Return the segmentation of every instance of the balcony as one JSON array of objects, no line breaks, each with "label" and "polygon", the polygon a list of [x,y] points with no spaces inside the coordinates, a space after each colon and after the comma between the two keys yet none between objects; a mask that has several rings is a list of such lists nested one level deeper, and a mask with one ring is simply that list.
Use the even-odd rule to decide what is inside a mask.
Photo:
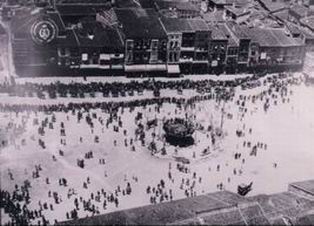
[{"label": "balcony", "polygon": [[180,58],[179,61],[181,63],[186,63],[191,62],[192,63],[193,62],[193,58]]},{"label": "balcony", "polygon": [[113,59],[120,59],[124,58],[124,54],[109,54],[110,58]]},{"label": "balcony", "polygon": [[182,47],[181,45],[181,51],[195,51],[195,47]]},{"label": "balcony", "polygon": [[80,67],[82,69],[110,69],[110,65],[106,65],[92,64],[81,64]]},{"label": "balcony", "polygon": [[208,60],[194,60],[193,63],[198,63],[205,64],[209,64]]}]

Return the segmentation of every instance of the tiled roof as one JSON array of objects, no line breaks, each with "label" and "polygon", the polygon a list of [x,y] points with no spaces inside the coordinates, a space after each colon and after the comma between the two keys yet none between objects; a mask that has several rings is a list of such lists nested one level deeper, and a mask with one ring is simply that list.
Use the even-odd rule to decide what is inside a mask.
[{"label": "tiled roof", "polygon": [[24,9],[17,10],[14,17],[13,17],[11,21],[11,25],[10,25],[12,33],[24,33],[25,31],[25,26],[32,24],[38,17],[39,19],[40,14],[42,11],[43,10],[27,8],[22,8]]},{"label": "tiled roof", "polygon": [[42,9],[37,8],[33,9],[28,9],[26,8],[21,10],[17,11],[17,14],[12,18],[11,25],[11,29],[12,33],[28,36],[30,32],[29,32],[32,25],[36,20],[48,18],[54,22],[57,25],[59,33],[63,33],[65,31],[65,27],[61,18],[58,12],[54,11],[50,11]]},{"label": "tiled roof", "polygon": [[314,214],[310,214],[300,217],[297,218],[295,225],[313,225],[314,219]]},{"label": "tiled roof", "polygon": [[142,37],[151,38],[162,38],[166,37],[166,33],[163,29],[156,12],[152,9],[132,8],[123,8],[119,9],[114,9],[118,19],[122,26],[122,29],[127,39],[128,38],[144,38]]},{"label": "tiled roof", "polygon": [[234,33],[237,38],[242,39],[251,39],[250,37],[249,30],[247,26],[241,26],[232,21],[228,21],[227,23],[226,21],[226,25],[229,27],[230,31]]},{"label": "tiled roof", "polygon": [[254,1],[250,0],[235,0],[234,3],[235,6],[244,7],[249,5]]},{"label": "tiled roof", "polygon": [[161,20],[162,23],[166,31],[166,32],[170,33],[175,32],[193,32],[193,30],[189,23],[187,19],[172,18],[162,17]]},{"label": "tiled roof", "polygon": [[250,10],[249,10],[245,8],[240,7],[242,8],[240,8],[232,6],[225,6],[225,9],[231,12],[237,16],[246,15],[246,14],[250,14]]},{"label": "tiled roof", "polygon": [[293,38],[292,37],[288,37],[283,29],[266,29],[256,28],[252,28],[248,30],[248,31],[253,41],[258,42],[260,46],[267,47],[280,47],[297,46],[301,46],[303,45],[301,41]]},{"label": "tiled roof", "polygon": [[282,21],[287,21],[289,17],[289,9],[285,9],[277,12],[272,13],[272,15],[276,17]]},{"label": "tiled roof", "polygon": [[138,7],[140,6],[136,4],[135,1],[131,0],[115,0],[115,7],[120,8],[127,8],[134,7]]},{"label": "tiled roof", "polygon": [[186,32],[205,31],[209,31],[210,29],[209,27],[204,20],[200,19],[192,19],[174,18],[170,18],[162,17],[161,20],[162,23],[166,31],[166,32],[170,33],[175,32]]},{"label": "tiled roof", "polygon": [[82,5],[59,5],[58,4],[57,9],[62,16],[71,16],[84,15],[88,16],[89,15],[96,15],[97,11],[97,7],[93,7]]},{"label": "tiled roof", "polygon": [[211,27],[212,29],[212,39],[215,40],[228,40],[228,38],[225,34],[220,28],[218,25],[215,25]]},{"label": "tiled roof", "polygon": [[307,39],[314,39],[314,34],[311,32],[305,29],[301,29],[302,35]]},{"label": "tiled roof", "polygon": [[63,37],[59,37],[61,38],[56,39],[55,43],[59,46],[68,47],[78,47],[79,45],[79,43],[76,35],[74,31],[75,30],[69,29],[67,31],[66,29],[65,36]]},{"label": "tiled roof", "polygon": [[216,11],[204,13],[202,16],[204,20],[208,23],[220,22],[224,22],[225,20],[223,14],[224,16],[224,11],[222,10],[216,10]]},{"label": "tiled roof", "polygon": [[219,29],[223,32],[225,37],[227,37],[228,41],[228,46],[235,47],[239,46],[239,41],[231,32],[231,30],[229,30],[226,24],[221,24],[223,25],[218,25]]},{"label": "tiled roof", "polygon": [[289,222],[298,225],[313,225],[314,221],[314,217],[313,213],[314,207],[314,201],[297,195],[290,192],[286,192],[269,195],[260,195],[249,197],[243,197],[237,194],[226,191],[222,191],[209,194],[168,202],[119,211],[97,216],[89,217],[60,223],[60,225],[202,225],[200,224],[210,225],[285,225]]},{"label": "tiled roof", "polygon": [[123,45],[118,35],[116,30],[103,27],[103,25],[99,22],[93,21],[90,21],[81,23],[80,28],[75,29],[75,32],[78,39],[81,47],[97,47],[102,48],[121,49]]},{"label": "tiled roof", "polygon": [[66,29],[60,16],[58,12],[54,11],[47,11],[43,9],[35,8],[37,9],[26,9],[26,8],[19,11],[13,18],[11,24],[11,30],[14,37],[22,39],[30,45],[28,46],[35,46],[31,36],[31,28],[35,21],[43,19],[47,19],[51,20],[55,23],[58,28],[59,34],[50,44],[51,45],[63,46],[72,47],[78,47],[78,41],[72,29]]},{"label": "tiled roof", "polygon": [[294,6],[290,7],[290,13],[291,13],[301,18],[306,17],[308,14],[309,9],[306,7],[302,5],[292,5]]},{"label": "tiled roof", "polygon": [[232,0],[211,0],[214,4],[219,5],[231,5],[236,1]]},{"label": "tiled roof", "polygon": [[159,0],[155,0],[155,4],[157,5],[159,9],[163,9],[176,8],[180,10],[198,11],[200,10],[196,7],[196,6],[189,2],[183,1],[171,1]]},{"label": "tiled roof", "polygon": [[288,7],[287,3],[284,2],[279,0],[275,1],[271,0],[259,0],[266,8],[267,9],[272,12],[273,12],[281,10],[288,8]]},{"label": "tiled roof", "polygon": [[312,17],[306,17],[301,19],[300,22],[307,26],[313,30],[314,30],[314,16],[310,16]]},{"label": "tiled roof", "polygon": [[188,19],[188,22],[193,30],[198,31],[204,31],[209,30],[209,28],[205,21],[201,19]]},{"label": "tiled roof", "polygon": [[143,8],[154,8],[154,1],[150,0],[139,0],[140,3]]},{"label": "tiled roof", "polygon": [[293,34],[300,34],[302,33],[299,27],[295,24],[290,22],[286,22],[287,29]]},{"label": "tiled roof", "polygon": [[301,189],[309,193],[314,195],[314,180],[307,180],[309,181],[304,181],[292,183],[291,186],[293,186]]}]

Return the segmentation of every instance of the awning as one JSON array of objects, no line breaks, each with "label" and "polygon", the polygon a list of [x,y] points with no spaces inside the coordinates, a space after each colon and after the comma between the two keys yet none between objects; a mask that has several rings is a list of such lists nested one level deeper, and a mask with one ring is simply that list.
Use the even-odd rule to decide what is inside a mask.
[{"label": "awning", "polygon": [[101,69],[110,69],[110,65],[99,65],[98,68]]},{"label": "awning", "polygon": [[100,54],[100,60],[110,60],[110,55],[108,54]]},{"label": "awning", "polygon": [[193,62],[193,58],[180,58],[179,61],[181,63],[192,63]]},{"label": "awning", "polygon": [[166,71],[167,69],[166,70],[166,65],[162,64],[149,64],[147,65],[146,66],[146,70],[149,71]]},{"label": "awning", "polygon": [[98,65],[96,64],[81,64],[80,67],[82,69],[94,69],[98,67]]},{"label": "awning", "polygon": [[124,68],[123,65],[111,65],[111,69],[123,69]]},{"label": "awning", "polygon": [[125,71],[128,72],[137,72],[146,71],[146,65],[125,65]]},{"label": "awning", "polygon": [[108,65],[90,64],[86,65],[85,64],[81,64],[80,67],[82,69],[110,69],[110,66]]},{"label": "awning", "polygon": [[166,71],[167,69],[165,64],[144,64],[142,65],[125,65],[125,71],[128,72],[137,72],[154,71]]},{"label": "awning", "polygon": [[167,67],[168,73],[173,74],[179,74],[180,72],[180,70],[179,65],[168,65]]},{"label": "awning", "polygon": [[124,54],[109,54],[110,58],[114,58],[112,59],[119,58],[123,58],[124,56]]}]

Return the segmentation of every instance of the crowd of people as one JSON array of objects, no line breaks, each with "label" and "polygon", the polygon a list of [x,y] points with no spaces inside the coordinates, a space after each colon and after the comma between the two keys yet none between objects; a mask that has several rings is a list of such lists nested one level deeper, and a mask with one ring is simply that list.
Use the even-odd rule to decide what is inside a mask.
[{"label": "crowd of people", "polygon": [[[74,120],[77,124],[84,123],[86,129],[93,138],[94,144],[104,145],[99,140],[106,132],[119,134],[120,140],[115,139],[109,140],[115,149],[126,149],[136,153],[142,147],[148,147],[150,139],[154,136],[143,126],[146,119],[138,110],[152,111],[156,114],[161,114],[162,107],[169,104],[175,106],[175,113],[171,116],[184,115],[186,108],[203,111],[197,104],[206,101],[212,101],[218,104],[232,102],[236,103],[240,126],[235,133],[239,139],[244,140],[241,147],[233,156],[234,161],[238,161],[240,166],[245,165],[248,157],[244,155],[241,149],[249,149],[250,156],[256,157],[261,150],[267,150],[268,146],[263,141],[253,142],[245,135],[254,133],[254,130],[245,124],[245,117],[252,113],[247,105],[251,104],[262,103],[265,114],[280,102],[288,104],[291,93],[289,86],[298,85],[303,82],[302,78],[282,73],[276,76],[268,77],[261,82],[254,77],[229,81],[215,81],[211,80],[195,81],[190,80],[172,81],[150,81],[123,83],[57,84],[43,85],[32,84],[5,86],[0,86],[0,92],[16,93],[20,90],[29,90],[29,92],[70,93],[73,97],[78,96],[82,93],[101,92],[106,94],[124,91],[128,93],[159,89],[196,89],[200,94],[189,98],[177,97],[156,97],[137,100],[113,102],[77,103],[47,105],[41,104],[0,104],[0,114],[13,114],[13,121],[8,122],[7,132],[14,129],[12,136],[1,141],[0,149],[12,144],[19,148],[26,147],[28,142],[22,137],[19,144],[14,140],[24,136],[22,131],[26,132],[28,123],[37,128],[37,134],[31,136],[34,141],[38,142],[39,150],[52,148],[46,138],[51,131],[58,131],[57,136],[63,149],[57,150],[56,154],[52,156],[52,161],[56,163],[60,159],[66,159],[68,154],[66,150],[70,142],[82,145],[88,145],[88,139],[80,135],[78,141],[70,141],[69,136],[68,121]],[[58,175],[58,187],[67,190],[67,197],[62,196],[60,192],[47,189],[48,201],[43,200],[38,202],[37,208],[30,204],[34,198],[30,196],[29,189],[35,189],[31,184],[38,178],[43,177],[42,170],[45,166],[39,162],[33,169],[31,181],[25,180],[23,186],[15,185],[14,189],[10,191],[1,189],[0,208],[4,208],[5,212],[9,214],[11,220],[8,224],[31,224],[45,225],[58,223],[58,216],[52,221],[45,216],[46,211],[53,212],[63,202],[72,202],[72,208],[66,209],[61,219],[67,220],[81,217],[100,214],[110,210],[119,208],[125,197],[134,196],[134,191],[139,183],[147,183],[142,181],[140,175],[124,176],[124,180],[110,189],[106,188],[91,190],[93,179],[88,176],[79,187],[72,187],[71,179],[63,175]],[[148,184],[143,192],[147,197],[148,203],[155,204],[173,200],[178,198],[178,191],[174,189],[177,185],[185,197],[192,197],[205,192],[203,174],[197,171],[189,164],[170,160],[166,175],[158,180],[158,184]],[[77,154],[75,166],[84,170],[94,158],[101,167],[107,167],[109,160],[97,154],[94,150],[85,150],[84,155]],[[231,184],[232,176],[243,174],[242,167],[233,167],[232,174],[228,176],[227,181],[222,181],[216,184],[217,190],[223,190],[227,182]],[[241,87],[243,90],[257,87],[268,87],[255,95],[236,95],[235,88]],[[122,118],[127,114],[134,113],[134,131],[126,125]],[[208,165],[207,173],[214,171],[221,172],[229,163],[216,163],[214,170]],[[237,120],[237,116],[227,112],[223,112],[231,120]],[[52,178],[45,176],[45,187],[51,185]],[[110,177],[110,171],[104,170],[104,178]],[[14,123],[14,117],[25,119],[18,123]],[[65,114],[66,118],[60,119],[55,115]],[[14,174],[10,172],[11,182],[15,182]],[[82,188],[88,196],[79,192]],[[204,124],[202,129],[207,130],[208,126]],[[136,145],[137,140],[141,141],[140,145]],[[278,163],[274,163],[274,167],[278,167]],[[97,115],[96,110],[102,110]],[[18,127],[20,131],[16,137]]]},{"label": "crowd of people", "polygon": [[214,87],[220,88],[221,87],[234,87],[247,84],[251,81],[255,81],[261,75],[255,75],[253,76],[248,76],[244,78],[236,78],[233,80],[217,80],[217,81],[209,79],[199,80],[181,79],[183,80],[172,80],[164,81],[152,79],[141,81],[119,82],[108,82],[72,83],[65,84],[65,83],[58,82],[46,84],[31,83],[27,82],[24,84],[11,83],[0,84],[0,93],[7,93],[12,96],[19,96],[23,97],[26,96],[31,97],[36,96],[40,98],[45,98],[45,94],[48,94],[48,97],[52,98],[63,97],[85,97],[88,93],[90,97],[95,97],[95,93],[102,93],[103,97],[113,96],[114,97],[125,97],[126,95],[133,96],[135,92],[142,96],[143,91],[154,91],[164,89],[177,90],[179,94],[185,89],[193,89],[202,92],[207,91]]}]

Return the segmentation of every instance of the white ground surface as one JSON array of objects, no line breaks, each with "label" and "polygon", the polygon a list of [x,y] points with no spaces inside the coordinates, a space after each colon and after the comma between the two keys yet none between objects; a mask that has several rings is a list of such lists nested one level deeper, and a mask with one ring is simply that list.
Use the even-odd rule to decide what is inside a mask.
[{"label": "white ground surface", "polygon": [[[173,159],[174,147],[167,146],[168,157],[152,156],[147,147],[142,147],[140,142],[135,142],[136,152],[131,151],[130,145],[124,147],[124,139],[134,139],[136,126],[134,119],[138,111],[144,114],[143,124],[149,118],[169,118],[186,114],[174,105],[164,103],[159,114],[154,111],[154,105],[145,108],[136,108],[131,114],[128,109],[118,112],[123,124],[118,133],[113,131],[113,125],[119,125],[116,120],[106,128],[106,121],[109,115],[98,110],[91,110],[90,114],[97,113],[97,119],[93,119],[94,127],[93,132],[84,119],[87,113],[83,113],[83,118],[79,124],[76,116],[71,113],[55,113],[56,121],[52,130],[46,127],[44,136],[38,135],[38,125],[33,125],[33,119],[37,118],[40,124],[46,117],[50,123],[53,117],[40,112],[27,114],[0,113],[0,125],[3,136],[11,137],[9,146],[2,149],[0,154],[1,182],[2,189],[13,191],[15,183],[21,185],[26,178],[32,183],[30,208],[38,209],[38,201],[50,203],[54,205],[54,211],[44,210],[44,214],[51,224],[55,218],[59,221],[66,220],[65,212],[74,209],[74,198],[90,199],[91,192],[95,193],[103,188],[108,193],[114,192],[118,185],[124,190],[128,181],[131,183],[132,191],[131,195],[123,196],[120,192],[118,209],[113,203],[108,203],[106,211],[102,209],[103,197],[100,203],[92,200],[101,213],[150,204],[150,195],[146,194],[146,186],[156,187],[163,178],[167,190],[172,189],[174,199],[185,198],[184,190],[190,187],[186,185],[180,188],[182,179],[196,180],[194,191],[199,194],[217,191],[217,184],[223,183],[223,188],[235,192],[239,184],[253,182],[253,189],[248,195],[286,191],[289,182],[309,179],[313,179],[314,173],[314,103],[314,87],[302,85],[290,86],[284,104],[281,97],[277,97],[277,105],[274,104],[275,99],[270,99],[271,108],[266,112],[262,109],[266,98],[259,98],[252,104],[252,96],[260,94],[266,87],[243,91],[238,87],[234,100],[226,103],[224,108],[223,127],[224,136],[214,147],[206,136],[207,131],[197,131],[194,136],[196,145],[186,148],[177,148],[179,154],[191,159],[191,164],[187,165],[189,172],[184,174],[176,169],[177,162]],[[222,105],[212,100],[196,103],[195,107],[187,112],[196,116],[195,121],[207,128],[208,125],[220,126]],[[3,96],[0,101],[8,103],[37,103],[38,98],[23,98],[15,99]],[[251,142],[252,146],[259,142],[267,145],[267,149],[258,147],[256,156],[250,156],[252,148],[243,147],[243,141]],[[240,95],[250,98],[246,103],[247,112],[241,121],[242,112],[236,103]],[[78,158],[82,159],[87,151],[93,151],[94,158],[85,160],[86,165],[84,169],[78,167],[75,162]],[[54,204],[54,200],[48,197],[48,190],[57,192],[62,198],[61,204]],[[43,169],[38,179],[32,179],[32,172],[39,163]],[[23,125],[24,132],[7,128],[10,121],[14,126]],[[65,122],[66,137],[60,137],[60,122]],[[210,154],[205,158],[200,157],[201,151],[210,145]],[[59,186],[58,180],[63,177],[68,180],[68,187]],[[68,199],[67,194],[69,188],[74,188],[77,194]],[[92,214],[80,208],[79,218]],[[236,137],[236,129],[243,129],[244,137]],[[91,181],[87,190],[82,187],[88,176]],[[42,149],[38,144],[39,138],[45,141],[46,149]],[[146,134],[146,143],[152,140],[150,129]],[[171,91],[162,90],[162,95],[176,95]],[[194,91],[184,90],[184,96],[194,95]],[[99,165],[99,158],[105,158],[106,165]],[[171,164],[170,171],[174,180],[168,180],[169,164]],[[94,143],[95,134],[100,137],[100,143]],[[236,160],[233,155],[237,152],[241,154],[241,158]],[[61,138],[66,138],[66,145],[59,144]],[[162,128],[156,128],[157,135],[162,135]],[[58,155],[59,150],[64,150],[64,157]],[[8,174],[9,168],[13,175],[12,181]],[[57,161],[52,161],[52,155],[57,156]],[[69,101],[58,99],[45,101]],[[123,135],[123,129],[127,130],[127,136]],[[50,184],[44,182],[48,176]],[[227,117],[228,112],[232,115],[232,119]],[[99,122],[104,119],[104,126]],[[113,146],[116,139],[118,146]],[[221,169],[217,172],[217,164]],[[192,178],[196,171],[196,179]],[[22,145],[22,139],[27,143]],[[138,183],[133,179],[138,177]],[[193,159],[193,152],[197,154]],[[83,142],[78,141],[83,137]]]}]

